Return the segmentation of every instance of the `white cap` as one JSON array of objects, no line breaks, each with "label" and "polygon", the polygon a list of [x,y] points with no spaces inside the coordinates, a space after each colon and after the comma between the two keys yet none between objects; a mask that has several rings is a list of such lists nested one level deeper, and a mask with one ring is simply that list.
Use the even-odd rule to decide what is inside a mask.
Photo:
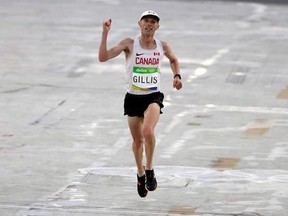
[{"label": "white cap", "polygon": [[159,22],[160,20],[160,19],[159,15],[155,12],[151,10],[150,10],[143,12],[140,18],[141,21],[143,18],[143,17],[148,16],[154,16]]}]

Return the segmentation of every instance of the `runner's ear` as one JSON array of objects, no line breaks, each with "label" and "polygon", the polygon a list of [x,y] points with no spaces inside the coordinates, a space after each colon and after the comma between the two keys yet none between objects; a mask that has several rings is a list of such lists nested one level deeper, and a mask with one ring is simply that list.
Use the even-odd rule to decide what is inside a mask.
[{"label": "runner's ear", "polygon": [[158,30],[160,26],[159,21],[158,23],[157,30]]}]

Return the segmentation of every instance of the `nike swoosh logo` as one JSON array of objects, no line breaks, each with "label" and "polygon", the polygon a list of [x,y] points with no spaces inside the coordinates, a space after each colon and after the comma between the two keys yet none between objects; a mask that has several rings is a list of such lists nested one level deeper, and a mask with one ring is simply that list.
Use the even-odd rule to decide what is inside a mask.
[{"label": "nike swoosh logo", "polygon": [[146,54],[144,53],[136,53],[136,56],[140,56]]}]

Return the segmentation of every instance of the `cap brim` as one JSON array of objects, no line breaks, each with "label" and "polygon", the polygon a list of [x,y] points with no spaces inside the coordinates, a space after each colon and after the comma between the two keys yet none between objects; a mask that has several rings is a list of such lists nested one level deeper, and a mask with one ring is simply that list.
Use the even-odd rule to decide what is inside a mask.
[{"label": "cap brim", "polygon": [[158,21],[159,23],[160,19],[158,16],[157,16],[150,14],[142,16],[140,20],[144,19],[145,18],[149,18],[149,17],[154,19]]}]

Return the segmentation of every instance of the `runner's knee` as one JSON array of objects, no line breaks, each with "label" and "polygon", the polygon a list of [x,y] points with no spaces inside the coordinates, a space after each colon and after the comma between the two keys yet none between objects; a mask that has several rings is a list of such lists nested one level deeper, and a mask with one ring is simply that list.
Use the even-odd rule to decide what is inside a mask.
[{"label": "runner's knee", "polygon": [[154,132],[152,127],[144,127],[143,130],[143,135],[145,139],[145,140],[149,140],[154,137]]},{"label": "runner's knee", "polygon": [[143,143],[144,143],[144,138],[134,138],[133,141],[133,148],[141,148]]}]

